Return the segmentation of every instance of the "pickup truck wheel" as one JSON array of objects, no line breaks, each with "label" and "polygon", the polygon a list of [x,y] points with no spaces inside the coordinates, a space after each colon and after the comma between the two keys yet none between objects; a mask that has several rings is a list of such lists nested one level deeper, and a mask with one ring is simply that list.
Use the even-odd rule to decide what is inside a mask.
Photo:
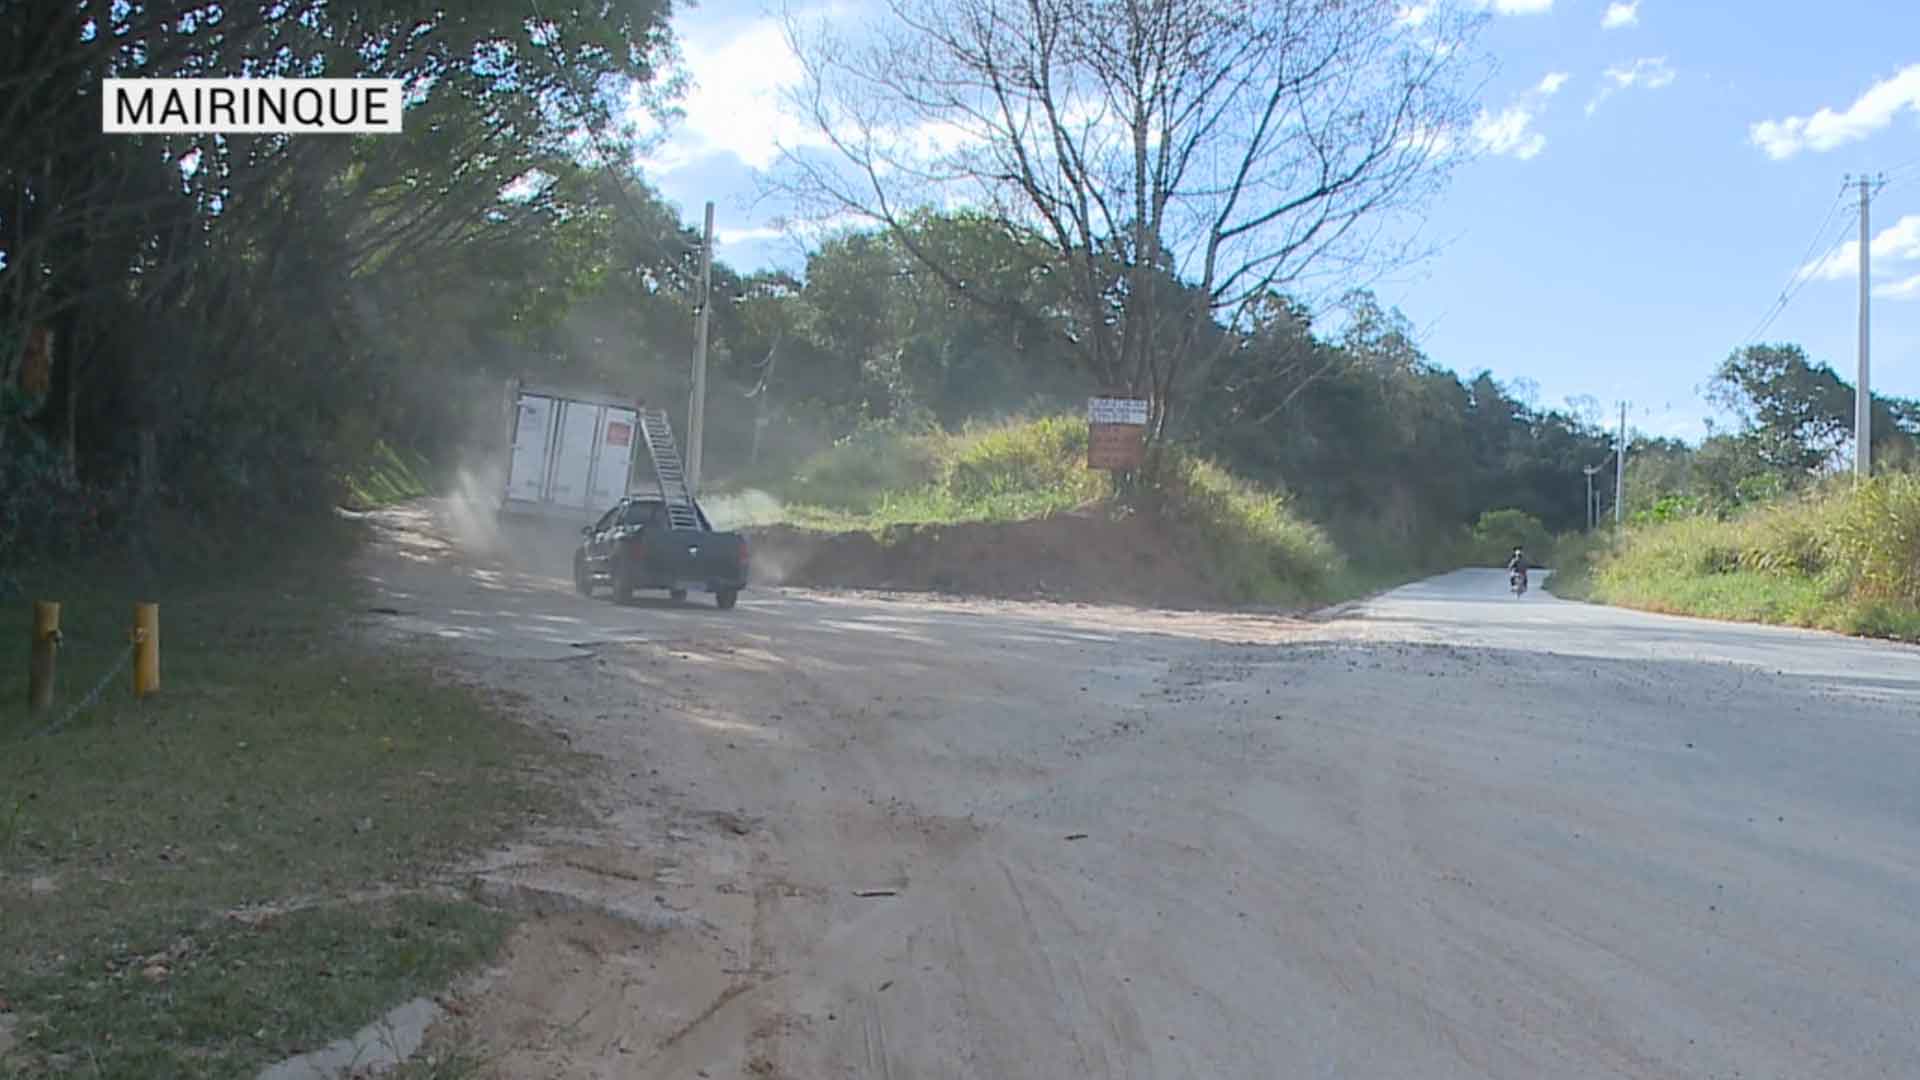
[{"label": "pickup truck wheel", "polygon": [[681,603],[685,601],[688,594],[686,589],[671,589],[669,595],[671,600],[675,603]]},{"label": "pickup truck wheel", "polygon": [[576,557],[573,564],[573,572],[574,582],[577,592],[583,596],[591,597],[594,590],[591,575],[583,559]]},{"label": "pickup truck wheel", "polygon": [[729,610],[734,608],[738,597],[738,590],[728,589],[716,592],[715,597],[717,607],[722,610]]},{"label": "pickup truck wheel", "polygon": [[634,586],[628,568],[623,564],[616,567],[613,576],[613,588],[614,598],[621,603],[629,603],[633,600]]}]

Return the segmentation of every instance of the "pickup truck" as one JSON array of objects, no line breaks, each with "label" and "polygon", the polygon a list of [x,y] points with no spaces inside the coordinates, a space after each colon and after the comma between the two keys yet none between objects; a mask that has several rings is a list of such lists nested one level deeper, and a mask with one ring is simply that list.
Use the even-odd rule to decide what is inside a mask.
[{"label": "pickup truck", "polygon": [[616,600],[627,603],[637,589],[665,589],[675,602],[683,601],[691,588],[712,593],[719,609],[732,609],[748,580],[749,554],[747,541],[737,533],[714,531],[703,511],[694,505],[699,529],[673,529],[664,501],[658,496],[634,496],[621,499],[594,524],[582,527],[582,538],[573,558],[575,589],[589,597],[602,584],[609,586]]}]

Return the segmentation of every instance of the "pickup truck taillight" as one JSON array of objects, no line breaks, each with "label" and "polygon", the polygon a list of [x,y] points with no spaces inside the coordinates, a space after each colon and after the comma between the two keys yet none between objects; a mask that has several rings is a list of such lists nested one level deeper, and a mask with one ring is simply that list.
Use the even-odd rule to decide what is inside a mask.
[{"label": "pickup truck taillight", "polygon": [[743,570],[749,566],[749,547],[746,539],[741,537],[738,547],[738,563]]}]

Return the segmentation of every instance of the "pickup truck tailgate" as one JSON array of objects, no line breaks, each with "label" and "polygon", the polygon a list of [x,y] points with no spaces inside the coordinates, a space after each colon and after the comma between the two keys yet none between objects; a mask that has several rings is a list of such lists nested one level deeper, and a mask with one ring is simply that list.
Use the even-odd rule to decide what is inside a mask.
[{"label": "pickup truck tailgate", "polygon": [[743,540],[738,534],[674,530],[666,533],[668,551],[662,553],[674,576],[684,581],[708,583],[744,583],[746,568],[742,561]]}]

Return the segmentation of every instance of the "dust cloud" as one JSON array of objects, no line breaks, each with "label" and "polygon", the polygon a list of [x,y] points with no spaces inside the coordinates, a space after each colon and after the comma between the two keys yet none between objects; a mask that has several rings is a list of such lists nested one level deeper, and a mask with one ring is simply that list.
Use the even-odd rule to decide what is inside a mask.
[{"label": "dust cloud", "polygon": [[[715,530],[736,531],[778,524],[784,520],[784,507],[777,498],[762,490],[746,489],[741,491],[717,495],[701,500],[701,506]],[[788,544],[769,543],[765,536],[752,538],[751,577],[759,584],[779,585],[787,582],[802,556]]]},{"label": "dust cloud", "polygon": [[778,523],[784,519],[784,508],[779,500],[767,492],[756,489],[746,489],[742,491],[705,497],[699,500],[702,508],[715,529],[726,531]]},{"label": "dust cloud", "polygon": [[535,576],[562,579],[571,577],[571,561],[581,526],[594,520],[590,515],[546,517],[500,513],[501,494],[505,485],[506,465],[492,456],[473,456],[453,471],[451,486],[445,498],[444,522],[452,541],[464,552],[486,559],[515,572]]},{"label": "dust cloud", "polygon": [[505,481],[505,466],[499,462],[470,463],[455,469],[452,488],[447,499],[447,522],[457,542],[468,551],[491,554],[504,545],[496,512]]}]

